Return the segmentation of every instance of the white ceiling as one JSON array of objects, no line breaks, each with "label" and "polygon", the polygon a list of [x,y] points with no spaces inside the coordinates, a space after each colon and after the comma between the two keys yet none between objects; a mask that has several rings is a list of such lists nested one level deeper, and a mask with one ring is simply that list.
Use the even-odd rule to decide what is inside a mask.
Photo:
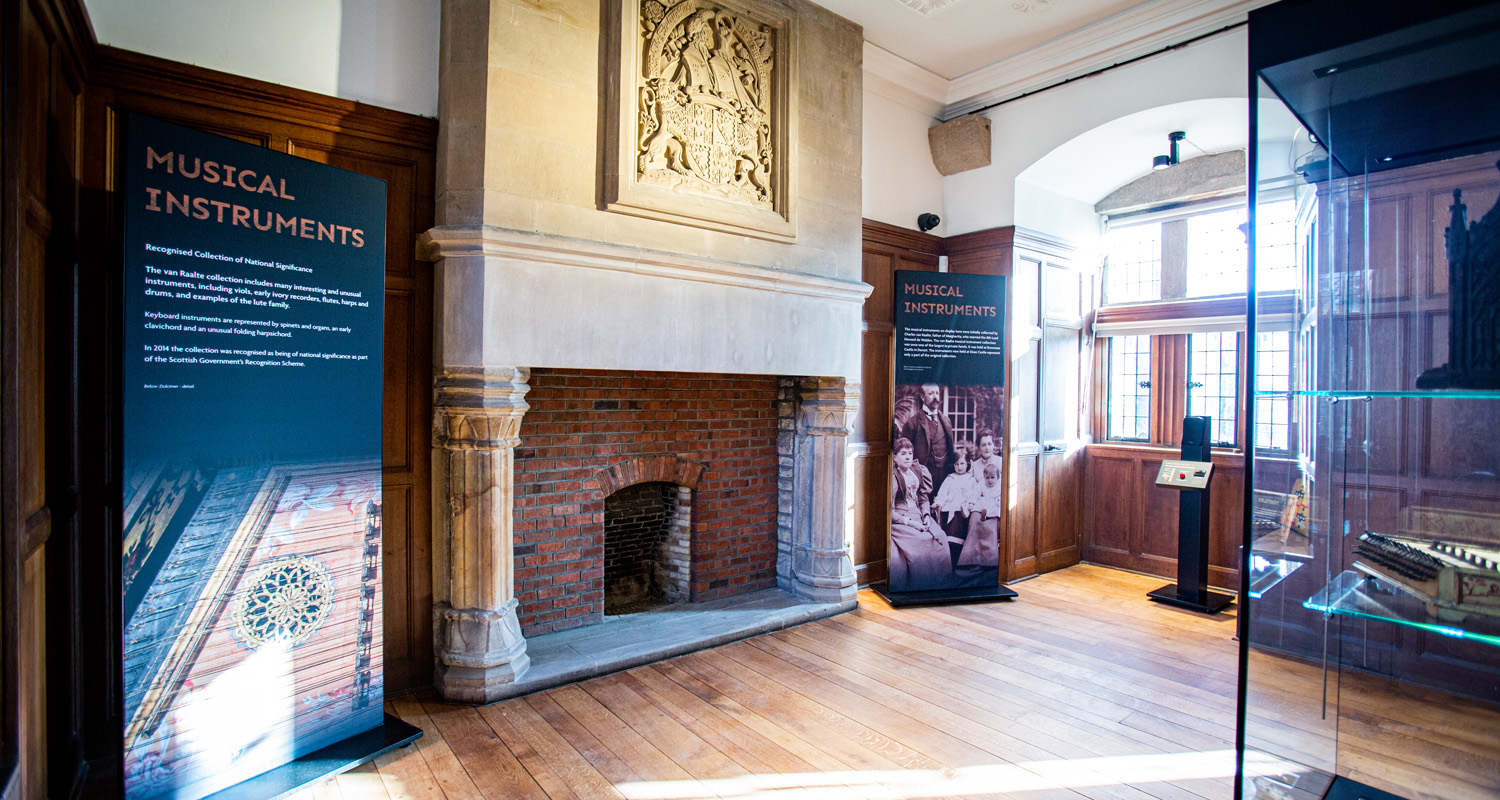
[{"label": "white ceiling", "polygon": [[[1018,53],[1146,3],[1136,0],[813,0],[820,5],[864,27],[865,40],[946,79],[954,79],[1013,54]],[[917,9],[936,9],[925,14]]]},{"label": "white ceiling", "polygon": [[1075,77],[1200,37],[1243,22],[1248,11],[1273,0],[812,0],[818,4],[864,27],[866,75],[886,80],[935,103],[941,118],[947,119]]}]

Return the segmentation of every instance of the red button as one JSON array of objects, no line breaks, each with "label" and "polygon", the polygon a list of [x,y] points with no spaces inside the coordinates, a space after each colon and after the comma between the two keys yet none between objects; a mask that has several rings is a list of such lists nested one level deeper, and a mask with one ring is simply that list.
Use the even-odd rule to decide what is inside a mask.
[{"label": "red button", "polygon": [[1187,474],[1183,473],[1179,473],[1179,479],[1185,479]]}]

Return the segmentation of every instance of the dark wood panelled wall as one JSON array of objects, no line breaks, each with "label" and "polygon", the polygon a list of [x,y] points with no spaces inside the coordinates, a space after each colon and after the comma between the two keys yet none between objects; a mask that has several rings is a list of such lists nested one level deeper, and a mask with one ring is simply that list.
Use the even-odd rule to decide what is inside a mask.
[{"label": "dark wood panelled wall", "polygon": [[874,288],[863,307],[861,402],[850,444],[854,465],[853,489],[857,492],[852,547],[858,582],[862,585],[883,581],[887,578],[887,536],[890,522],[889,483],[891,475],[892,379],[894,344],[894,277],[897,270],[937,272],[944,242],[940,237],[866,219],[863,226],[862,279]]},{"label": "dark wood panelled wall", "polygon": [[[1009,450],[1004,479],[1010,512],[1002,522],[1001,580],[1011,582],[1085,561],[1171,578],[1176,576],[1177,493],[1154,487],[1153,477],[1162,459],[1177,457],[1177,450],[1162,446],[1103,443],[1105,348],[1096,348],[1090,331],[1097,294],[1096,275],[1079,264],[1073,247],[1050,237],[1013,226],[942,238],[865,220],[862,277],[875,288],[865,304],[862,407],[854,432],[858,497],[853,541],[856,569],[861,585],[884,580],[888,525],[894,278],[896,269],[937,271],[940,255],[947,255],[949,272],[1007,276],[1010,359],[1004,439]],[[1243,455],[1231,451],[1214,455],[1219,468],[1212,509],[1210,582],[1227,589],[1237,586],[1237,555],[1242,529]],[[1174,418],[1179,429],[1182,409],[1161,409],[1162,416]]]},{"label": "dark wood panelled wall", "polygon": [[1001,435],[1010,453],[1002,480],[1008,489],[1010,513],[1001,523],[1001,581],[1009,582],[1078,563],[1081,556],[1081,492],[1085,450],[1080,423],[1087,418],[1091,398],[1082,391],[1090,343],[1084,333],[1094,294],[1091,277],[1076,266],[1072,246],[1046,236],[1010,226],[943,239],[868,220],[864,222],[863,279],[875,288],[865,304],[861,412],[855,428],[858,497],[854,534],[854,560],[861,585],[884,580],[889,516],[891,385],[894,336],[894,274],[897,269],[937,271],[940,256],[947,255],[949,272],[1003,276],[1009,280],[1006,312],[1012,353],[1006,377],[1006,422]]},{"label": "dark wood panelled wall", "polygon": [[120,714],[118,563],[118,367],[120,220],[116,191],[124,114],[137,112],[383,179],[388,193],[384,401],[386,690],[395,692],[431,682],[430,456],[432,301],[431,266],[415,258],[415,236],[432,226],[437,121],[96,45],[80,0],[6,1],[0,27],[3,44],[3,225],[0,229],[0,420],[0,784],[0,797],[71,796],[81,788],[115,786]]}]

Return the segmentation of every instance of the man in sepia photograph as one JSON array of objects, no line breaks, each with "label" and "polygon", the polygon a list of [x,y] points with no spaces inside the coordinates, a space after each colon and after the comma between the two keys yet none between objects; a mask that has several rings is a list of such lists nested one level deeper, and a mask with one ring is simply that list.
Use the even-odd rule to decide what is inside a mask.
[{"label": "man in sepia photograph", "polygon": [[941,389],[936,383],[925,383],[920,386],[921,407],[918,413],[912,415],[900,435],[912,442],[916,460],[928,469],[935,486],[940,486],[951,471],[954,459],[953,428],[951,421],[941,408]]}]

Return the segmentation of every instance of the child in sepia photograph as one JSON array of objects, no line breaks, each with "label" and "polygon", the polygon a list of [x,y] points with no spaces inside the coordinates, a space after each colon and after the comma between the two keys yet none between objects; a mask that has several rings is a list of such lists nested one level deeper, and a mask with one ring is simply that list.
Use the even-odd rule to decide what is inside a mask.
[{"label": "child in sepia photograph", "polygon": [[888,557],[889,584],[894,591],[916,591],[949,588],[953,581],[953,570],[947,536],[931,512],[932,475],[927,468],[916,461],[912,441],[901,437],[893,443],[893,480],[890,549]]},{"label": "child in sepia photograph", "polygon": [[997,462],[981,459],[974,470],[983,474],[982,483],[978,486],[967,521],[968,530],[955,565],[955,576],[959,586],[989,586],[997,584],[999,563],[998,542],[999,520],[1004,511],[1004,498],[1000,479],[1001,471]]},{"label": "child in sepia photograph", "polygon": [[969,514],[973,511],[982,480],[974,471],[978,450],[973,443],[967,440],[960,440],[954,447],[953,471],[943,482],[932,502],[934,510],[941,514],[942,524],[949,544],[951,558],[956,565],[969,529]]}]

